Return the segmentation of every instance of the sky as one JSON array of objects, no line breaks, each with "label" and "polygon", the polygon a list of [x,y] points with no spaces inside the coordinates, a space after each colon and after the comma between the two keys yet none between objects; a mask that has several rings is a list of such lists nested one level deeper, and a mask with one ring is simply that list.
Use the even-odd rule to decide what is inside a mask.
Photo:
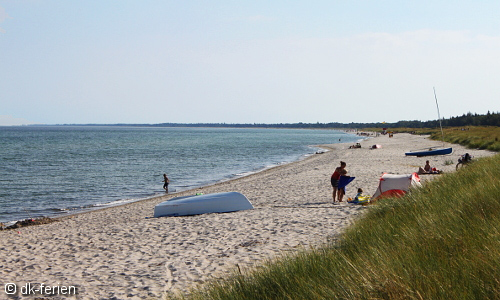
[{"label": "sky", "polygon": [[260,1],[132,1],[0,0],[0,125],[40,124],[191,123],[264,123],[395,122],[401,120],[434,120],[438,118],[433,88],[435,88],[441,116],[446,118],[470,112],[482,114],[500,111],[500,1],[407,1],[401,0],[353,1]]}]

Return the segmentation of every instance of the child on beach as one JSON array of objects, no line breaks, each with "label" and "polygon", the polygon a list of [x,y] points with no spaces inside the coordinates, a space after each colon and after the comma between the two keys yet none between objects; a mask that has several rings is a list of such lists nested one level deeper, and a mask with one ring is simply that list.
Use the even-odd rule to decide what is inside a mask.
[{"label": "child on beach", "polygon": [[356,202],[361,195],[362,195],[363,191],[361,188],[358,188],[358,192],[354,199]]},{"label": "child on beach", "polygon": [[164,180],[163,179],[164,183],[163,188],[165,189],[166,193],[168,193],[169,177],[168,179],[167,174],[163,174]]},{"label": "child on beach", "polygon": [[[339,203],[342,202],[343,198],[343,197],[345,194],[345,187],[341,187],[343,188],[338,188],[338,196],[337,196]],[[340,176],[345,176],[347,175],[347,171],[345,169],[341,169],[343,170],[340,170]],[[340,177],[339,178],[340,180]]]},{"label": "child on beach", "polygon": [[372,197],[365,195],[362,194],[363,192],[362,188],[358,188],[358,192],[355,197],[352,201],[347,201],[350,203],[356,204],[360,204],[364,205],[369,203]]},{"label": "child on beach", "polygon": [[333,203],[335,203],[338,192],[338,182],[340,178],[342,170],[344,170],[346,166],[346,163],[342,161],[340,163],[340,167],[337,167],[334,172],[331,176],[331,184],[333,188],[333,195],[332,193],[333,199]]}]

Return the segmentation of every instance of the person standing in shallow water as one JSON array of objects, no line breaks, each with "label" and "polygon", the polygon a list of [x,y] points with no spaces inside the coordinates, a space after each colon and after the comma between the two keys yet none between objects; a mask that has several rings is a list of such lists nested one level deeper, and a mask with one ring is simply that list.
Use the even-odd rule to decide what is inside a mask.
[{"label": "person standing in shallow water", "polygon": [[163,174],[164,179],[164,183],[163,188],[165,189],[166,193],[168,193],[169,177],[168,179],[167,174]]},{"label": "person standing in shallow water", "polygon": [[333,204],[334,202],[335,204],[338,191],[338,183],[342,172],[345,170],[346,164],[345,162],[341,161],[340,163],[340,167],[337,167],[331,177],[331,184],[333,188]]}]

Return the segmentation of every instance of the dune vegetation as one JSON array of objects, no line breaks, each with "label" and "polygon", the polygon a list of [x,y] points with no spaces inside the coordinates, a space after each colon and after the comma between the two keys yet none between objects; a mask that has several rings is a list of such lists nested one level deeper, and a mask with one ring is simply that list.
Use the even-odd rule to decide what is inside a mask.
[{"label": "dune vegetation", "polygon": [[[476,149],[489,150],[499,152],[500,150],[500,127],[496,126],[466,126],[464,127],[451,127],[443,128],[444,140],[446,142],[458,144],[471,148]],[[435,140],[442,140],[443,136],[439,128],[397,128],[393,129],[389,129],[395,132],[411,132],[411,133],[428,135]]]},{"label": "dune vegetation", "polygon": [[[470,148],[479,149],[484,149],[498,152],[500,149],[500,127],[488,126],[490,127],[477,127],[455,128],[449,128],[445,129],[444,134],[444,140],[447,142],[459,144],[466,146]],[[435,133],[431,135],[431,138],[437,140],[441,139],[441,133]]]},{"label": "dune vegetation", "polygon": [[268,262],[251,271],[211,283],[184,296],[177,296],[181,299],[500,299],[500,154],[491,157],[480,159],[455,173],[446,174],[401,198],[384,199],[369,207],[368,211],[354,224],[336,242],[313,249],[309,249]]}]

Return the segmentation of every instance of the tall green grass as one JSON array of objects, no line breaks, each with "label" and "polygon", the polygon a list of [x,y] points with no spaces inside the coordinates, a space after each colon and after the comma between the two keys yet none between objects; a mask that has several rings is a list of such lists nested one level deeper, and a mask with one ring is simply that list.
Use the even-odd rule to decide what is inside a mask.
[{"label": "tall green grass", "polygon": [[492,157],[481,159],[456,173],[443,175],[440,179],[427,183],[424,187],[398,199],[385,199],[370,207],[369,211],[343,234],[341,240],[335,243],[280,258],[244,275],[237,274],[224,280],[210,284],[205,289],[194,291],[184,298],[191,299],[447,299],[500,299],[500,154]]},{"label": "tall green grass", "polygon": [[[469,148],[478,149],[485,149],[498,152],[500,151],[500,127],[489,126],[487,127],[478,127],[456,128],[447,128],[444,132],[444,140],[451,143],[461,144]],[[432,139],[439,140],[442,138],[440,133],[434,133],[430,135]]]},{"label": "tall green grass", "polygon": [[[459,144],[474,149],[480,149],[500,152],[500,127],[492,126],[469,126],[465,127],[449,127],[443,129],[444,137],[444,141],[451,143]],[[439,128],[396,128],[391,130],[398,133],[404,132],[425,135],[430,135],[431,139],[438,140],[442,140],[443,137]]]}]

